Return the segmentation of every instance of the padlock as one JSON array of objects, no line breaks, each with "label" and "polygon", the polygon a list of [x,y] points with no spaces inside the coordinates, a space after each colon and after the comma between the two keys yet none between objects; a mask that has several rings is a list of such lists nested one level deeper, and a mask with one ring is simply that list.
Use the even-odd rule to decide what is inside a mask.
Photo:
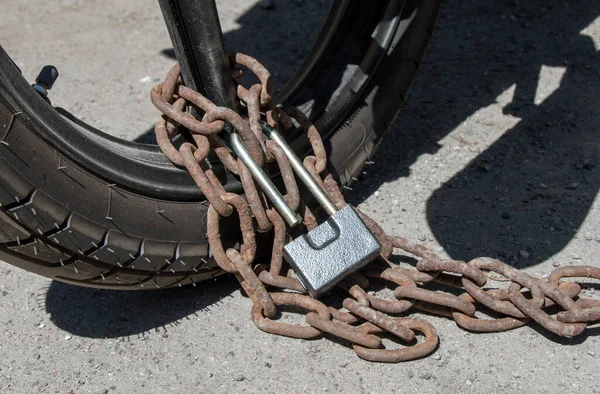
[{"label": "padlock", "polygon": [[352,207],[349,205],[336,212],[324,222],[308,233],[300,236],[283,247],[285,260],[291,265],[310,296],[316,298],[329,290],[348,275],[362,268],[376,257],[380,252],[381,246]]},{"label": "padlock", "polygon": [[[291,265],[303,286],[312,297],[316,298],[329,290],[348,275],[362,268],[380,254],[381,246],[362,220],[350,205],[339,210],[327,194],[314,179],[283,138],[267,124],[263,123],[263,129],[266,135],[280,145],[288,158],[293,169],[324,209],[330,216],[327,220],[308,233],[300,236],[284,246],[283,250],[286,261]],[[231,143],[234,150],[243,163],[247,166],[257,182],[290,227],[296,226],[300,221],[300,217],[290,207],[270,179],[252,158],[237,135],[231,134]]]},{"label": "padlock", "polygon": [[285,259],[293,268],[302,284],[308,292],[310,296],[316,298],[329,290],[348,275],[362,268],[376,257],[381,252],[381,246],[377,240],[353,208],[349,205],[339,210],[335,204],[303,165],[299,158],[278,132],[263,121],[262,126],[266,136],[273,140],[282,148],[295,172],[330,217],[325,221],[307,234],[301,235],[283,247]]}]

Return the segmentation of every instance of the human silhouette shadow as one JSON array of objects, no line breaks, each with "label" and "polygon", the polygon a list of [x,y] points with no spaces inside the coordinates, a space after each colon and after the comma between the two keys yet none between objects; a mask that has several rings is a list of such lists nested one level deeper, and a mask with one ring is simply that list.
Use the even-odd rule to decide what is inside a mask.
[{"label": "human silhouette shadow", "polygon": [[[409,175],[409,167],[424,153],[434,154],[439,148],[438,141],[479,110],[492,104],[501,93],[516,84],[514,100],[504,109],[505,113],[521,118],[520,122],[431,195],[427,203],[427,220],[437,240],[453,258],[466,260],[483,255],[495,256],[518,266],[530,266],[550,258],[566,246],[587,215],[600,187],[600,121],[597,115],[600,111],[600,57],[591,38],[579,33],[600,15],[600,2],[531,1],[516,3],[468,1],[446,9],[446,18],[441,24],[433,50],[429,55],[420,84],[396,123],[395,128],[374,158],[375,164],[368,167],[364,182],[349,193],[349,201],[358,204],[384,183]],[[559,88],[538,106],[534,102],[541,66],[562,67],[566,69]]]}]

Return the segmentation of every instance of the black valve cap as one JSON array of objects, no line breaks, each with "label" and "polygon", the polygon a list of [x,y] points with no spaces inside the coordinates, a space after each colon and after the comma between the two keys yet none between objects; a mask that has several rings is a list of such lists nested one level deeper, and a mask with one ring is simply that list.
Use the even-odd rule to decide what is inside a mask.
[{"label": "black valve cap", "polygon": [[36,79],[36,83],[42,85],[47,89],[50,90],[57,79],[59,75],[57,68],[51,65],[45,65],[42,69]]}]

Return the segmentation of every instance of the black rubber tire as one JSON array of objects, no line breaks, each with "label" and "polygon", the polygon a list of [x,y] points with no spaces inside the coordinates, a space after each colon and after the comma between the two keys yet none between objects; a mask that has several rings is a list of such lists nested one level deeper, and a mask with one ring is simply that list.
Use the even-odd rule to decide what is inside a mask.
[{"label": "black rubber tire", "polygon": [[[101,151],[88,154],[100,166],[109,164],[108,172],[112,171],[121,175],[118,182],[100,170],[92,171],[75,158],[81,151],[67,149],[61,142],[47,137],[69,122],[72,128],[75,121],[61,116],[28,85],[6,53],[0,50],[0,260],[59,281],[92,287],[126,289],[154,289],[194,283],[222,274],[209,255],[206,233],[206,201],[190,198],[164,198],[164,190],[149,190],[133,187],[122,167],[110,160],[103,160]],[[332,165],[342,183],[349,184],[374,152],[394,120],[416,75],[434,26],[441,0],[406,1],[398,19],[399,23],[382,59],[374,70],[365,70],[370,76],[350,112],[343,113],[344,121],[327,131],[327,113],[317,122],[317,126],[325,124],[326,145]],[[157,164],[174,173],[171,182],[191,183],[186,173],[164,161]],[[227,233],[231,247],[237,238],[235,218],[228,218],[229,223],[222,223],[222,233]],[[142,172],[153,172],[153,167],[145,168],[144,154],[148,153],[143,150],[127,165],[138,166]]]}]

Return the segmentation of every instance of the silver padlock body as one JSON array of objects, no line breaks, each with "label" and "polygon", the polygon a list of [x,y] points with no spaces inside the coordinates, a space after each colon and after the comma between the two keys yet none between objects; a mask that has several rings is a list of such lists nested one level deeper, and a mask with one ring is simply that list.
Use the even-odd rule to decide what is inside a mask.
[{"label": "silver padlock body", "polygon": [[336,212],[325,222],[306,234],[301,236],[284,246],[284,256],[296,273],[301,282],[311,296],[316,298],[326,292],[348,275],[362,268],[376,257],[380,252],[381,246],[374,236],[351,206],[347,205],[346,207]]}]

